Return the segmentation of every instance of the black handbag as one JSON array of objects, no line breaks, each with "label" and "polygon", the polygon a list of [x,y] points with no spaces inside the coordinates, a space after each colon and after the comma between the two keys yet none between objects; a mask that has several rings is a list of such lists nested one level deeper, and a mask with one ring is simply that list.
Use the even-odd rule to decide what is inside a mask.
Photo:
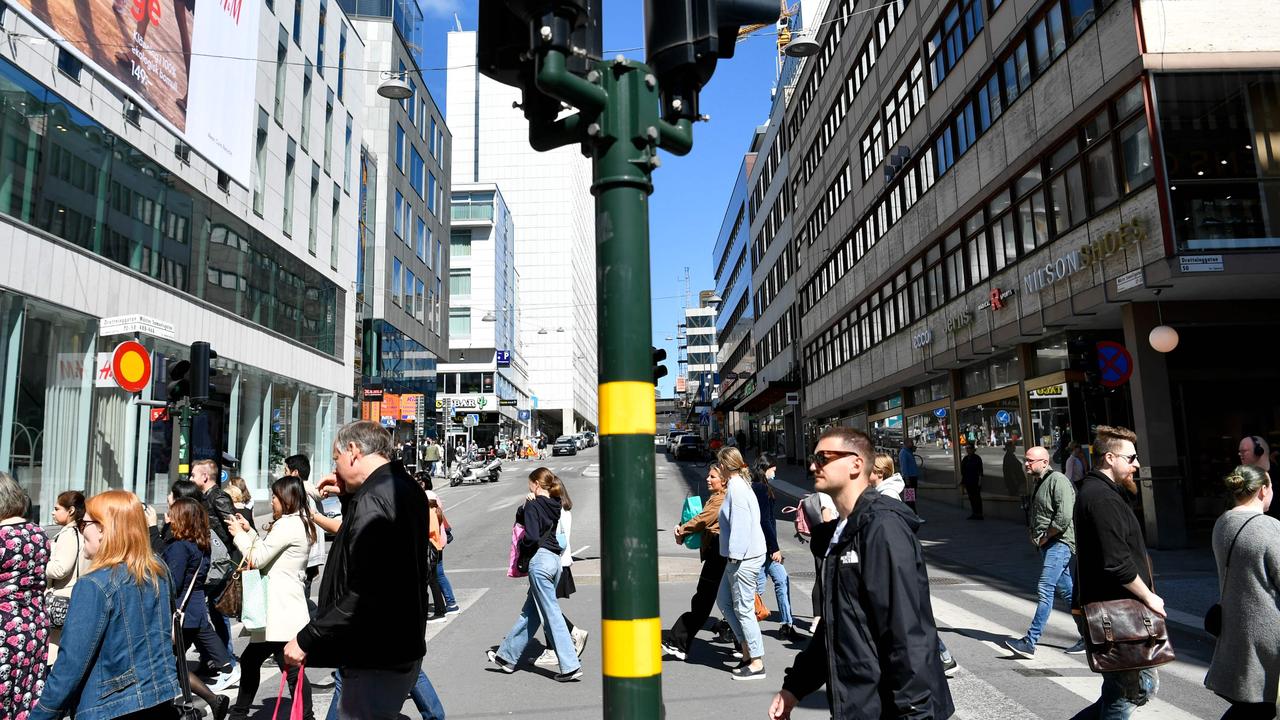
[{"label": "black handbag", "polygon": [[[47,590],[44,595],[44,604],[50,627],[59,628],[63,627],[69,610],[70,597],[58,595],[52,590]],[[77,548],[75,566],[75,579],[78,580],[81,554],[79,530],[76,531]]]},{"label": "black handbag", "polygon": [[[1214,603],[1207,611],[1204,618],[1204,628],[1207,632],[1216,637],[1220,635],[1222,627],[1222,608],[1220,603]],[[1222,587],[1225,591],[1229,570],[1231,557],[1237,540],[1247,525],[1263,513],[1251,517],[1243,523],[1233,538],[1224,565]]]},{"label": "black handbag", "polygon": [[191,595],[198,575],[198,570],[193,576],[192,580],[181,602],[173,612],[172,619],[173,644],[176,657],[178,681],[182,694],[171,702],[179,720],[204,720],[204,711],[196,707],[191,690],[186,658],[186,648],[182,638],[186,606]]}]

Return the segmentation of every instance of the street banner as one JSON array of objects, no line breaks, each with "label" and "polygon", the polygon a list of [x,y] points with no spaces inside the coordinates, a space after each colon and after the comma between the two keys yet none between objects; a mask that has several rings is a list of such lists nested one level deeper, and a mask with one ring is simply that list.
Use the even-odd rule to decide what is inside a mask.
[{"label": "street banner", "polygon": [[246,187],[250,187],[253,137],[257,126],[256,86],[260,3],[241,0],[121,0],[15,0],[10,5],[63,48],[115,84],[197,152]]}]

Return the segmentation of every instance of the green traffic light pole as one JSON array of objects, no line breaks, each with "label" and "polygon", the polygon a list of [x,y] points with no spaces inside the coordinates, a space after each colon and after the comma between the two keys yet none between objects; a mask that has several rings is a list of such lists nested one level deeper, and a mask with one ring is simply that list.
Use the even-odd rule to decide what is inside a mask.
[{"label": "green traffic light pole", "polygon": [[598,61],[585,79],[566,70],[566,55],[556,48],[536,48],[536,86],[541,93],[576,107],[579,113],[553,121],[531,119],[530,136],[533,147],[541,151],[580,142],[593,159],[592,193],[596,196],[596,235],[599,359],[599,394],[601,487],[604,716],[613,720],[652,720],[663,716],[657,563],[656,510],[653,439],[656,428],[651,343],[648,196],[652,191],[651,173],[659,164],[659,148],[682,156],[692,149],[691,123],[684,119],[673,125],[660,119],[657,81],[648,66],[619,57],[612,61]]}]

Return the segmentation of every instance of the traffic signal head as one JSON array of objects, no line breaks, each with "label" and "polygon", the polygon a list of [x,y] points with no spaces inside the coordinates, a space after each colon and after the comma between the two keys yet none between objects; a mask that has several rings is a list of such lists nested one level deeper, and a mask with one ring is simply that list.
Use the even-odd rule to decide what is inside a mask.
[{"label": "traffic signal head", "polygon": [[[523,88],[527,105],[534,95],[540,95],[533,84],[534,63],[532,57],[534,48],[554,48],[569,56],[568,70],[584,76],[590,69],[591,58],[598,58],[602,50],[601,17],[602,13],[601,0],[481,0],[479,10],[477,41],[477,65],[482,73],[501,83]],[[573,53],[574,48],[581,49],[582,53]]]},{"label": "traffic signal head", "polygon": [[654,70],[660,87],[663,119],[671,123],[681,119],[696,120],[700,117],[698,110],[698,93],[713,75],[718,58],[732,58],[740,26],[776,23],[781,13],[779,3],[774,0],[645,0],[646,63]]},{"label": "traffic signal head", "polygon": [[191,344],[190,349],[189,375],[190,389],[190,397],[194,400],[205,400],[211,395],[211,379],[217,372],[210,367],[211,360],[218,357],[217,353],[212,350],[208,342],[198,341]]},{"label": "traffic signal head", "polygon": [[166,385],[166,398],[169,403],[177,403],[188,397],[190,393],[190,385],[188,377],[190,370],[190,362],[186,360],[180,360],[169,364],[168,375],[168,381]]},{"label": "traffic signal head", "polygon": [[654,384],[656,385],[662,376],[666,376],[668,372],[665,366],[661,364],[667,357],[666,349],[651,346],[653,362],[653,372]]}]

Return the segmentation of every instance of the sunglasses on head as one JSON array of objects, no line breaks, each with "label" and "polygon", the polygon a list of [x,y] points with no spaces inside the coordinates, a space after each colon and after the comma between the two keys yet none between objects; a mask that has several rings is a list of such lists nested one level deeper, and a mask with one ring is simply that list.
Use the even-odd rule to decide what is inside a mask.
[{"label": "sunglasses on head", "polygon": [[857,451],[841,451],[819,450],[808,456],[807,461],[815,467],[820,468],[831,462],[848,456],[857,455]]}]

